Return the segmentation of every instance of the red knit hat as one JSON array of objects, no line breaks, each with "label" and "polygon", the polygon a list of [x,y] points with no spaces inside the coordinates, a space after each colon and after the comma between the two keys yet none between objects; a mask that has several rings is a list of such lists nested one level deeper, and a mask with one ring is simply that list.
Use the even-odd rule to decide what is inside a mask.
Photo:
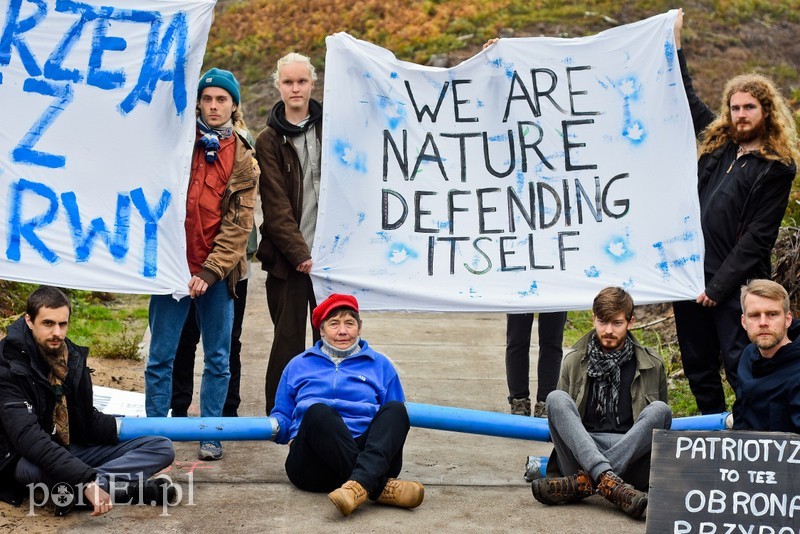
[{"label": "red knit hat", "polygon": [[319,329],[323,321],[329,317],[331,311],[340,307],[347,307],[357,312],[359,311],[357,299],[351,295],[337,294],[333,293],[313,310],[311,319],[312,325],[315,329]]}]

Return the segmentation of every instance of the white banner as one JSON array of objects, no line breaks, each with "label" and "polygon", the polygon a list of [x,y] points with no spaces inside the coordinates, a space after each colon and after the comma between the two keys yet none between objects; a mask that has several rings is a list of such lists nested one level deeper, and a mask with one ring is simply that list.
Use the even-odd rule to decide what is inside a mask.
[{"label": "white banner", "polygon": [[162,294],[187,291],[188,273],[183,222],[195,126],[196,89],[215,0],[138,0],[132,1],[6,0],[0,8],[0,101],[5,115],[0,133],[0,278],[103,291]]},{"label": "white banner", "polygon": [[675,11],[580,39],[532,38],[505,39],[457,66],[446,70],[398,61],[389,51],[340,33],[327,38],[322,171],[319,214],[314,249],[314,281],[318,300],[335,291],[356,294],[363,309],[431,311],[545,311],[590,308],[593,297],[606,285],[624,285],[638,304],[693,298],[703,290],[703,246],[696,189],[696,151],[694,135],[673,40]]}]

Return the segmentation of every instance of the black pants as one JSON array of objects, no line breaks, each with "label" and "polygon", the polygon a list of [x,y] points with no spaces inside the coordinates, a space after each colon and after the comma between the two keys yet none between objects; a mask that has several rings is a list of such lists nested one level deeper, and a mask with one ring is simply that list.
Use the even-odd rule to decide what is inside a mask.
[{"label": "black pants", "polygon": [[742,351],[750,342],[745,331],[741,325],[741,308],[738,295],[734,295],[723,300],[714,307],[704,307],[692,301],[673,302],[673,306],[679,343],[684,371],[700,411],[704,414],[720,413],[726,410],[726,406],[720,371],[720,355],[728,382],[735,389],[738,365]]},{"label": "black pants", "polygon": [[[173,366],[171,407],[173,416],[187,416],[188,409],[191,404],[194,387],[194,368],[196,349],[201,337],[201,333],[196,321],[194,303],[192,303],[182,331]],[[240,393],[241,369],[241,336],[247,296],[248,279],[243,279],[236,283],[236,293],[238,298],[234,300],[234,317],[232,329],[230,353],[230,379],[226,398],[222,413],[223,417],[233,417],[238,416],[238,408],[241,402]]]},{"label": "black pants", "polygon": [[[315,296],[310,276],[293,270],[285,280],[268,274],[266,284],[267,303],[271,319],[274,325],[274,334],[265,379],[266,414],[269,415],[275,403],[275,396],[282,373],[289,361],[306,348],[306,326],[308,322],[309,310],[313,311],[316,306]],[[314,329],[312,333],[315,342],[321,338],[318,330]]]},{"label": "black pants", "polygon": [[300,489],[315,492],[330,492],[349,480],[355,480],[363,486],[372,500],[377,499],[389,478],[396,478],[402,467],[402,451],[410,426],[405,404],[393,400],[383,405],[376,414],[366,431],[355,439],[337,412],[325,404],[314,404],[306,411],[296,436],[291,443],[285,466],[288,477],[293,484]]},{"label": "black pants", "polygon": [[[533,313],[507,314],[507,341],[505,359],[509,398],[530,398],[529,383],[531,333],[534,317]],[[538,332],[540,349],[537,369],[538,383],[536,401],[545,401],[548,394],[557,387],[563,351],[563,333],[567,315],[566,312],[539,313]]]}]

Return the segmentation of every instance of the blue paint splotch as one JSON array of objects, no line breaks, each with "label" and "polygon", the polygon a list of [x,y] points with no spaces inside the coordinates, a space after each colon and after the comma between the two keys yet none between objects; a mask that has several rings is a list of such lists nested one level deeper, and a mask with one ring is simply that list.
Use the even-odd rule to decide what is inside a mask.
[{"label": "blue paint splotch", "polygon": [[652,245],[658,252],[660,257],[655,267],[661,271],[662,277],[666,280],[670,278],[671,274],[670,268],[679,269],[685,268],[687,265],[702,262],[702,258],[696,252],[688,255],[677,255],[673,257],[668,257],[669,250],[674,246],[697,241],[699,237],[697,233],[690,231],[686,231],[665,240],[656,242]]},{"label": "blue paint splotch", "polygon": [[664,52],[668,67],[668,71],[672,71],[674,67],[674,63],[676,55],[675,46],[672,41],[666,40],[664,46]]},{"label": "blue paint splotch", "polygon": [[534,280],[531,284],[529,288],[526,290],[522,290],[517,292],[521,297],[525,297],[532,296],[538,294],[538,285],[536,281]]},{"label": "blue paint splotch", "polygon": [[418,257],[418,253],[411,248],[401,243],[394,243],[389,249],[387,255],[387,260],[392,264],[399,265],[411,259],[415,259]]},{"label": "blue paint splotch", "polygon": [[600,272],[595,265],[589,267],[589,268],[584,270],[585,275],[589,278],[597,278],[600,276]]},{"label": "blue paint splotch", "polygon": [[612,236],[606,243],[603,248],[604,252],[610,259],[616,263],[621,263],[632,259],[634,255],[629,245],[629,236]]},{"label": "blue paint splotch", "polygon": [[366,219],[366,213],[362,211],[361,211],[357,213],[357,225],[361,225]]},{"label": "blue paint splotch", "polygon": [[340,139],[333,140],[333,149],[336,160],[340,165],[354,170],[363,174],[367,172],[366,154],[363,152],[356,152],[348,141]]},{"label": "blue paint splotch", "polygon": [[623,102],[623,115],[622,136],[634,145],[638,145],[644,142],[647,137],[647,131],[643,122],[633,117],[631,110],[631,103],[639,100],[642,95],[642,86],[634,76],[630,76],[614,82],[613,80],[607,85],[601,82],[601,86],[606,87],[611,86],[622,96]]}]

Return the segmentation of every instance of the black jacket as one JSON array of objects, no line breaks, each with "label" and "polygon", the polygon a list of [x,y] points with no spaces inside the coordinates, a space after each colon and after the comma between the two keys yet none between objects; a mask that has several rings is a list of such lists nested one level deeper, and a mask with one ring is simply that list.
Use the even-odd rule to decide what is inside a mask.
[{"label": "black jacket", "polygon": [[[75,457],[53,437],[53,413],[56,397],[48,378],[48,366],[40,357],[31,332],[23,317],[9,327],[7,337],[0,341],[0,499],[18,505],[26,492],[14,482],[14,470],[19,459],[23,457],[42,468],[47,478],[55,482],[65,482],[73,485],[95,479],[96,470]],[[116,421],[113,416],[103,414],[94,408],[91,378],[87,362],[88,348],[77,346],[67,339],[68,353],[68,372],[64,387],[69,415],[71,443],[90,445],[118,443]]]},{"label": "black jacket", "polygon": [[[767,159],[758,154],[748,154],[736,159],[737,145],[730,141],[715,152],[701,156],[698,162],[698,190],[705,247],[704,264],[707,296],[718,302],[734,294],[742,284],[751,279],[771,277],[771,254],[787,204],[796,169],[795,165]],[[680,50],[678,55],[686,93],[696,134],[700,134],[715,118],[715,114],[695,93],[683,54]]]},{"label": "black jacket", "polygon": [[754,344],[750,344],[743,352],[738,367],[736,393],[736,400],[733,407],[734,429],[765,431],[800,432],[800,342],[796,341],[780,348],[771,359],[762,358],[760,352]]}]

